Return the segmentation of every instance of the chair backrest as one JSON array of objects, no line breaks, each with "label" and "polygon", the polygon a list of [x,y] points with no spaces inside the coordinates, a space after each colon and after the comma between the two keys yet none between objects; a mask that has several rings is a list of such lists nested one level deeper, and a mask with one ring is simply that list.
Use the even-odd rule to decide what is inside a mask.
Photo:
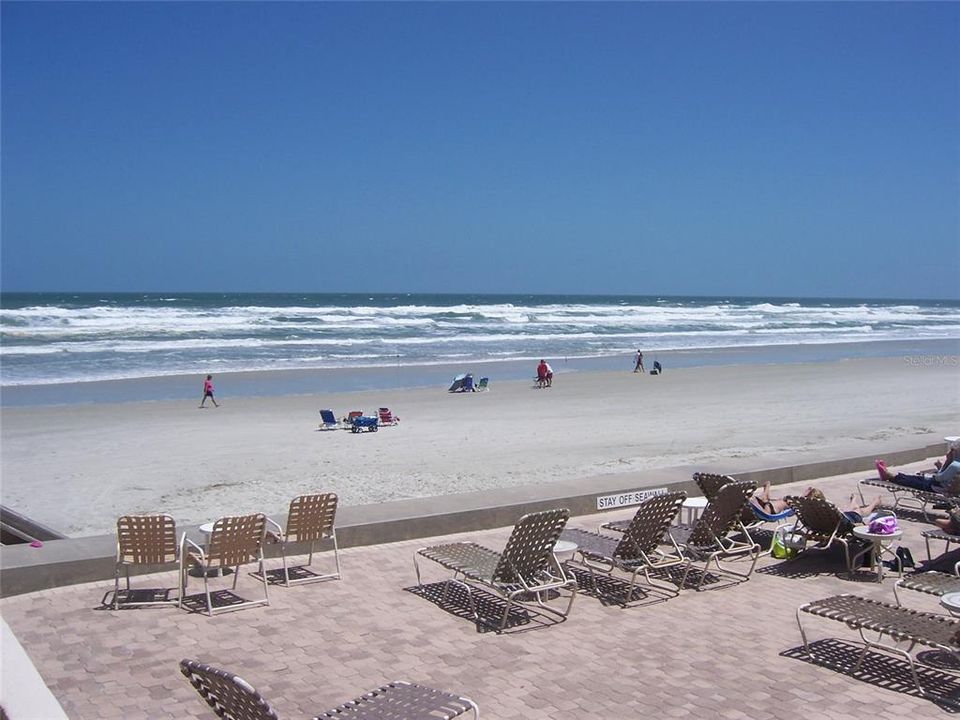
[{"label": "chair backrest", "polygon": [[510,583],[520,582],[521,578],[530,584],[540,572],[548,567],[553,558],[553,549],[569,517],[569,510],[561,508],[527,514],[520,518],[506,544],[492,578],[495,582]]},{"label": "chair backrest", "polygon": [[481,377],[477,386],[478,389],[487,389],[489,382],[489,377]]},{"label": "chair backrest", "polygon": [[348,414],[348,420],[352,421],[354,418],[363,416],[363,412],[361,411],[350,411]]},{"label": "chair backrest", "polygon": [[177,558],[177,545],[175,521],[170,515],[130,515],[120,517],[117,522],[118,560],[132,564],[162,564],[175,562]]},{"label": "chair backrest", "polygon": [[391,423],[393,420],[392,411],[388,408],[379,408],[378,413],[380,421],[384,423]]},{"label": "chair backrest", "polygon": [[229,567],[251,562],[258,559],[264,540],[266,528],[265,514],[257,513],[244,516],[221,517],[215,522],[207,545],[207,558],[209,563]]},{"label": "chair backrest", "polygon": [[698,547],[709,547],[714,545],[735,527],[752,494],[756,487],[754,483],[743,481],[733,481],[722,486],[713,500],[709,502],[702,515],[696,522],[688,540],[689,544]]},{"label": "chair backrest", "polygon": [[823,498],[808,496],[787,496],[785,500],[790,508],[794,510],[800,523],[812,534],[829,538],[835,532],[841,536],[851,533],[853,528],[851,521],[834,505]]},{"label": "chair backrest", "polygon": [[708,502],[713,501],[721,487],[736,480],[728,475],[723,475],[711,473],[702,473],[698,472],[693,474],[693,479]]},{"label": "chair backrest", "polygon": [[288,539],[295,542],[312,541],[332,537],[333,533],[338,500],[338,496],[334,493],[324,493],[299,496],[291,501],[287,520],[286,535]]},{"label": "chair backrest", "polygon": [[321,409],[320,413],[322,421],[326,424],[337,424],[336,418],[332,410],[328,409]]},{"label": "chair backrest", "polygon": [[263,697],[242,678],[217,668],[184,658],[180,663],[181,672],[218,717],[228,720],[278,720],[278,716]]},{"label": "chair backrest", "polygon": [[656,550],[669,526],[679,512],[686,497],[685,492],[675,492],[652,496],[640,504],[613,556],[625,560],[641,558],[645,554],[649,554]]}]

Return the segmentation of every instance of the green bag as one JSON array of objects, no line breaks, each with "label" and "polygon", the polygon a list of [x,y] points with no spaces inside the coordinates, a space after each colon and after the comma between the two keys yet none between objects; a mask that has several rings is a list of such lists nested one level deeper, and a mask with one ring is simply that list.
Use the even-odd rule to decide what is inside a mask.
[{"label": "green bag", "polygon": [[784,533],[778,529],[773,536],[771,551],[772,557],[776,559],[785,559],[788,557],[787,553],[788,549],[784,543]]}]

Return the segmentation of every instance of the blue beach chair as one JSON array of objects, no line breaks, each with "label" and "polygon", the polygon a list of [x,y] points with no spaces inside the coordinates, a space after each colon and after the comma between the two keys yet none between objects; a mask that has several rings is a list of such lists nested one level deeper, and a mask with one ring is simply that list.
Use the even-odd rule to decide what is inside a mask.
[{"label": "blue beach chair", "polygon": [[340,423],[336,418],[331,409],[322,409],[319,411],[321,418],[320,430],[329,430],[338,429],[341,427]]}]

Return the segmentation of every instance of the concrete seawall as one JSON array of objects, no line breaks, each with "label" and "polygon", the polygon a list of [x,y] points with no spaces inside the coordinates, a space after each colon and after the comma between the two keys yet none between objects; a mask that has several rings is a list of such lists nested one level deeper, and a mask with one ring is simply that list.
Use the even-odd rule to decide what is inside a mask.
[{"label": "concrete seawall", "polygon": [[[942,442],[912,448],[878,447],[871,453],[837,459],[814,459],[802,464],[780,465],[754,458],[718,468],[681,466],[536,485],[339,508],[337,520],[337,537],[340,548],[378,544],[511,525],[524,513],[560,506],[569,508],[573,516],[598,512],[598,498],[657,488],[686,491],[690,495],[700,494],[691,477],[694,471],[717,471],[734,475],[737,479],[780,484],[863,471],[873,471],[875,457],[884,457],[893,467],[940,455],[945,451]],[[55,587],[114,578],[116,539],[112,534],[91,537],[46,541],[41,549],[19,544],[0,548],[0,596],[5,597]],[[203,539],[195,526],[177,528],[196,541]],[[277,521],[285,521],[286,509],[269,514]],[[268,546],[266,555],[275,556],[277,547]],[[144,568],[144,573],[160,569]]]}]

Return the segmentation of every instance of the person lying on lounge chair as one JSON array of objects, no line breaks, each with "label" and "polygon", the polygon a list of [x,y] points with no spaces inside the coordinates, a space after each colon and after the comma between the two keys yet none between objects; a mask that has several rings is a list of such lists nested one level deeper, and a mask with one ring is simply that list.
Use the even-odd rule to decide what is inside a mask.
[{"label": "person lying on lounge chair", "polygon": [[[761,488],[757,489],[751,498],[751,502],[764,513],[768,515],[776,515],[786,510],[788,506],[785,500],[781,498],[772,498],[770,495],[770,488],[771,484],[768,480]],[[807,495],[812,488],[808,488]]]},{"label": "person lying on lounge chair", "polygon": [[927,492],[958,495],[957,486],[960,482],[960,460],[954,458],[954,451],[952,448],[936,473],[925,473],[914,474],[896,473],[889,469],[883,460],[876,460],[876,466],[880,480]]},{"label": "person lying on lounge chair", "polygon": [[[853,525],[868,524],[877,509],[882,503],[882,496],[878,496],[871,502],[866,505],[860,505],[856,502],[855,495],[851,494],[847,505],[841,511]],[[810,487],[803,495],[827,500],[822,491],[816,488]]]}]

